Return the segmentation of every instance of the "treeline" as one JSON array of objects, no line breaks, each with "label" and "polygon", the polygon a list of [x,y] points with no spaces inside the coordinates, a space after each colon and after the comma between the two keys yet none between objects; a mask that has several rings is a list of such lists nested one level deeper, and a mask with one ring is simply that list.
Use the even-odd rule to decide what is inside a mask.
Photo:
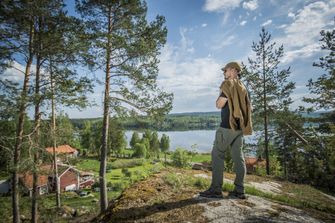
[{"label": "treeline", "polygon": [[[159,121],[155,120],[150,117],[146,116],[131,117],[123,118],[115,118],[125,130],[137,130],[150,129],[158,131],[174,131],[197,130],[212,130],[217,128],[220,124],[221,120],[221,116],[220,112],[196,112],[192,113],[168,114]],[[318,124],[321,122],[327,121],[331,113],[327,112],[302,112],[298,113],[304,118],[306,124]],[[76,128],[82,129],[86,121],[97,121],[102,119],[100,118],[92,118],[88,119],[82,118],[84,119],[71,119],[71,121]]]},{"label": "treeline", "polygon": [[[117,118],[118,121],[123,128],[128,130],[132,129],[135,130],[146,129],[150,129],[160,131],[171,131],[184,130],[207,129],[214,129],[219,126],[221,119],[220,112],[209,112],[207,113],[199,113],[173,114],[169,114],[159,120],[156,120],[149,116],[142,116],[122,118]],[[70,119],[73,125],[81,129],[85,121],[95,121],[100,119],[96,118],[94,119]]]}]

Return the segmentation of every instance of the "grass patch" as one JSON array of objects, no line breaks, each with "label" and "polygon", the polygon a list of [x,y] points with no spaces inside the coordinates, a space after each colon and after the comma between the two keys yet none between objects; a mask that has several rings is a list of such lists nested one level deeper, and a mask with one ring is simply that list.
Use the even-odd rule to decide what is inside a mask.
[{"label": "grass patch", "polygon": [[195,154],[192,158],[192,160],[190,161],[199,163],[202,162],[210,162],[211,160],[211,155],[209,154]]},{"label": "grass patch", "polygon": [[[297,189],[300,188],[300,191],[294,191],[294,193],[297,192],[297,196],[290,196],[286,194],[278,194],[270,193],[259,190],[252,186],[246,186],[245,189],[246,194],[257,196],[264,198],[294,207],[302,209],[306,208],[328,213],[335,214],[335,209],[334,205],[320,198],[314,199],[315,197],[320,196],[320,192],[318,190],[307,185],[296,185]],[[210,179],[201,178],[185,175],[173,173],[169,173],[163,176],[163,180],[169,185],[173,187],[173,189],[178,190],[187,186],[195,187],[201,189],[205,189],[209,187],[210,183]],[[232,191],[234,188],[234,184],[230,183],[224,183],[222,187],[223,191]],[[309,188],[307,189],[309,190],[301,192],[302,188],[300,186]],[[309,196],[306,196],[306,192],[310,194]],[[303,197],[305,193],[305,197]]]},{"label": "grass patch", "polygon": [[111,167],[112,169],[129,168],[137,166],[140,166],[144,164],[145,163],[145,159],[119,159],[111,163]]},{"label": "grass patch", "polygon": [[86,171],[99,172],[100,162],[97,160],[92,159],[78,158],[79,160],[76,166],[79,170]]}]

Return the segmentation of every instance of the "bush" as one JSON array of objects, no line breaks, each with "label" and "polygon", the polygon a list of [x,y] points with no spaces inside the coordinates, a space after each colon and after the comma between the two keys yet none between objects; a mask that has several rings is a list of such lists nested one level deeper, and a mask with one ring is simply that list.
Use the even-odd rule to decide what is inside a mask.
[{"label": "bush", "polygon": [[106,171],[109,171],[113,169],[113,167],[111,163],[107,163],[106,167]]},{"label": "bush", "polygon": [[131,172],[126,168],[122,168],[122,173],[123,173],[125,177],[130,178],[132,176],[132,172]]},{"label": "bush", "polygon": [[181,148],[177,148],[175,152],[173,153],[171,158],[172,160],[172,164],[177,167],[183,168],[189,166],[190,166],[191,158],[191,157],[186,150]]},{"label": "bush", "polygon": [[[278,177],[282,176],[282,172],[280,162],[278,160],[277,156],[273,155],[272,154],[269,158],[270,162],[270,174]],[[262,176],[266,176],[266,167],[265,163],[261,163],[257,165],[256,165],[255,169],[255,173],[258,175]]]},{"label": "bush", "polygon": [[196,178],[193,184],[194,186],[200,189],[207,189],[209,186],[209,180],[206,180],[208,179],[197,177],[199,178]]},{"label": "bush", "polygon": [[181,188],[183,184],[183,180],[177,175],[173,173],[165,175],[163,177],[164,182],[168,184],[168,185],[173,187],[175,189],[179,189]]},{"label": "bush", "polygon": [[127,184],[123,182],[116,182],[114,183],[113,183],[111,187],[113,191],[120,191],[124,190],[127,186]]},{"label": "bush", "polygon": [[113,185],[111,181],[110,180],[107,184],[107,187],[112,187]]},{"label": "bush", "polygon": [[100,187],[100,185],[99,181],[98,181],[94,182],[94,184],[92,186],[92,188]]}]

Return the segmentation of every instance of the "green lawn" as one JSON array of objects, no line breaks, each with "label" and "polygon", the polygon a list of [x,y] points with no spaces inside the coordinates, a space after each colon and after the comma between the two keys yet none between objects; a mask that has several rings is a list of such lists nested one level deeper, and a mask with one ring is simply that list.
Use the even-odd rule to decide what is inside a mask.
[{"label": "green lawn", "polygon": [[210,162],[211,160],[211,155],[209,154],[196,154],[196,155],[192,157],[192,162]]}]

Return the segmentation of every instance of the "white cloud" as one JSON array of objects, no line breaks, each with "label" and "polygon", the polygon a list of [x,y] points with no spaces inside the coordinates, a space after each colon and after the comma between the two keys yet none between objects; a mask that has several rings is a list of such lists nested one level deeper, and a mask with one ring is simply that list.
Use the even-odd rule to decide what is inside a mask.
[{"label": "white cloud", "polygon": [[200,26],[203,27],[207,27],[209,25],[205,23],[204,23]]},{"label": "white cloud", "polygon": [[181,36],[181,45],[182,49],[188,53],[192,53],[194,52],[193,41],[190,39],[186,37],[186,35],[189,30],[186,28],[181,27],[179,31],[179,32]]},{"label": "white cloud", "polygon": [[276,27],[279,29],[283,29],[287,27],[287,24],[283,24],[279,26]]},{"label": "white cloud", "polygon": [[220,12],[224,11],[228,9],[233,9],[239,7],[240,4],[242,0],[206,0],[205,4],[203,8],[205,11],[212,12]]},{"label": "white cloud", "polygon": [[267,26],[271,24],[272,24],[272,20],[270,20],[272,19],[268,20],[262,24],[260,25],[263,26]]},{"label": "white cloud", "polygon": [[320,1],[311,3],[306,5],[295,13],[294,21],[284,27],[284,34],[277,38],[273,40],[279,44],[283,44],[286,52],[284,56],[284,61],[288,62],[292,61],[297,58],[304,58],[309,57],[316,53],[320,51],[319,41],[320,37],[319,33],[321,30],[331,26],[333,26],[333,17],[335,13],[335,0],[330,0],[332,1],[324,2]]},{"label": "white cloud", "polygon": [[[164,47],[160,56],[158,83],[165,90],[174,93],[173,112],[202,111],[211,111],[215,110],[215,105],[214,103],[218,94],[218,89],[223,77],[220,68],[223,66],[213,58],[211,56],[194,58],[192,55],[184,56],[188,53],[182,45],[182,40],[176,45],[168,44]],[[214,100],[208,100],[212,98]]]},{"label": "white cloud", "polygon": [[248,22],[245,20],[241,22],[240,25],[243,26]]},{"label": "white cloud", "polygon": [[[23,80],[24,78],[24,72],[25,68],[24,66],[20,64],[15,61],[14,61],[11,66],[11,67],[5,70],[1,76],[1,79],[6,79],[10,81],[17,82],[19,82]],[[34,66],[31,68],[34,69]]]},{"label": "white cloud", "polygon": [[315,44],[308,45],[298,49],[294,50],[287,51],[282,59],[282,62],[285,63],[289,63],[293,61],[297,58],[304,58],[309,57],[320,51],[320,47],[319,43],[313,43]]},{"label": "white cloud", "polygon": [[257,9],[258,7],[258,1],[256,0],[250,0],[252,1],[244,2],[243,3],[243,8],[253,11]]},{"label": "white cloud", "polygon": [[295,14],[291,12],[289,12],[288,15],[289,18],[295,18]]},{"label": "white cloud", "polygon": [[226,46],[227,46],[233,43],[236,38],[234,35],[226,36],[225,34],[222,38],[215,40],[213,44],[210,48],[212,49],[210,50],[219,50]]}]

